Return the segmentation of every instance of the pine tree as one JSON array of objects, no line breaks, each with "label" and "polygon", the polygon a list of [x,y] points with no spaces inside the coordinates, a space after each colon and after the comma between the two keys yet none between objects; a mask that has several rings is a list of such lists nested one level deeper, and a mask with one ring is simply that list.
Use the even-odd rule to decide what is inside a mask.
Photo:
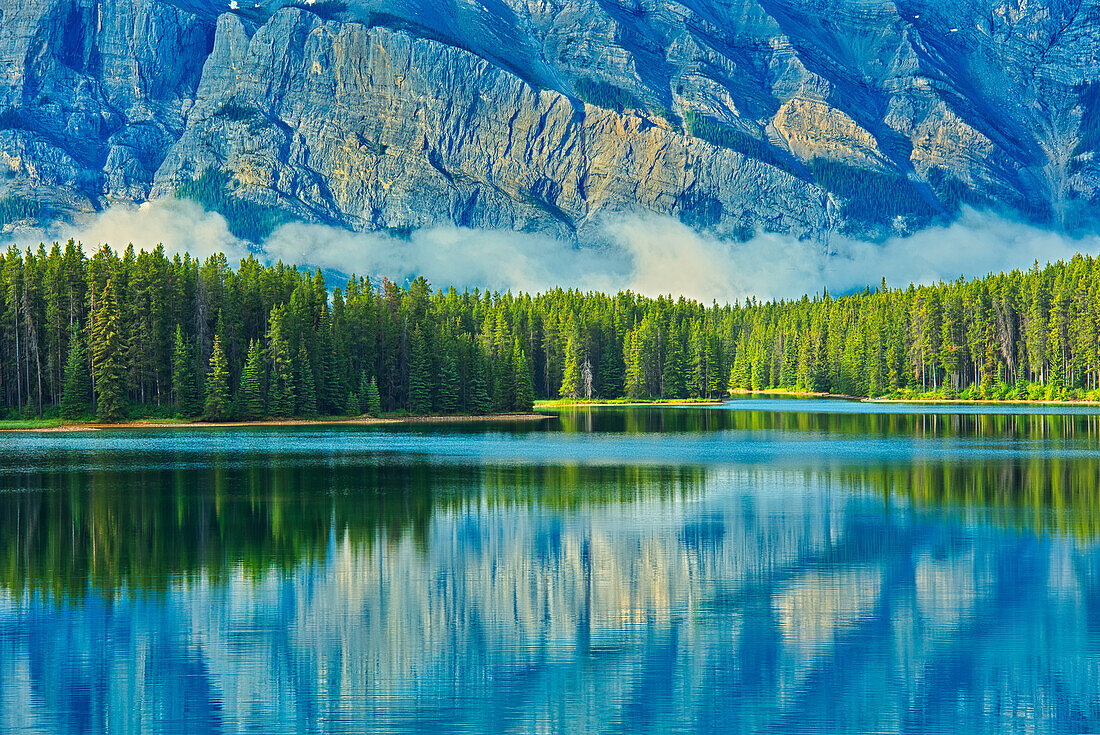
[{"label": "pine tree", "polygon": [[724,368],[725,364],[722,353],[721,342],[718,335],[711,332],[706,339],[707,359],[709,364],[708,381],[708,397],[719,397],[725,394],[728,388],[727,373]]},{"label": "pine tree", "polygon": [[114,422],[120,420],[125,415],[124,400],[125,375],[124,352],[125,348],[121,333],[121,318],[112,282],[109,278],[99,301],[100,305],[95,314],[92,331],[92,372],[96,397],[96,414],[99,421]]},{"label": "pine tree", "polygon": [[[765,344],[769,341],[765,339],[760,341],[754,341],[752,346],[751,369],[751,388],[758,391],[768,388],[771,384],[771,366]],[[709,390],[703,389],[704,394],[709,398]]]},{"label": "pine tree", "polygon": [[295,404],[296,408],[296,415],[306,417],[312,417],[317,415],[317,403],[314,377],[309,358],[303,345],[299,350],[293,364]]},{"label": "pine tree", "polygon": [[258,341],[252,340],[249,347],[247,362],[242,376],[239,390],[240,412],[240,417],[245,420],[256,420],[262,418],[265,414],[264,365],[264,358],[262,349]]},{"label": "pine tree", "polygon": [[419,324],[413,333],[410,345],[409,397],[407,409],[410,413],[419,415],[428,414],[431,410],[431,375],[428,348]]},{"label": "pine tree", "polygon": [[460,387],[458,374],[453,357],[447,353],[440,361],[439,407],[442,412],[448,414],[456,413],[460,407]]},{"label": "pine tree", "polygon": [[613,330],[600,355],[598,373],[598,393],[601,398],[613,398],[622,395],[623,389],[623,377],[624,367],[620,342]]},{"label": "pine tree", "polygon": [[362,415],[363,411],[361,409],[360,402],[357,394],[353,392],[348,394],[346,405],[346,410],[348,415],[355,417]]},{"label": "pine tree", "polygon": [[751,388],[751,365],[749,353],[749,345],[747,332],[743,330],[735,348],[735,353],[730,375],[730,385],[738,389],[747,390]]},{"label": "pine tree", "polygon": [[190,418],[199,414],[201,409],[198,401],[193,352],[186,343],[183,336],[181,327],[177,324],[173,354],[173,389],[176,399],[176,415],[182,418]]},{"label": "pine tree", "polygon": [[228,383],[229,377],[228,361],[222,348],[220,336],[216,334],[213,345],[209,366],[208,378],[206,382],[206,394],[203,418],[208,421],[225,421],[228,417],[230,396]]},{"label": "pine tree", "polygon": [[663,398],[680,399],[686,398],[685,356],[681,330],[671,326],[668,335],[668,343],[666,347],[666,357],[662,376]]},{"label": "pine tree", "polygon": [[515,400],[515,386],[511,351],[509,347],[505,347],[490,358],[493,368],[491,372],[494,380],[494,391],[493,410],[497,412],[509,411]]},{"label": "pine tree", "polygon": [[570,334],[566,345],[564,371],[562,382],[558,392],[561,397],[575,399],[582,395],[581,376],[581,369],[578,339],[575,334]]},{"label": "pine tree", "polygon": [[270,379],[268,397],[268,414],[278,417],[287,417],[293,415],[295,403],[290,347],[284,335],[285,312],[282,307],[277,306],[272,309],[269,319],[269,327],[267,333],[267,348],[270,367]]},{"label": "pine tree", "polygon": [[511,409],[518,412],[528,412],[533,409],[534,401],[534,391],[532,383],[530,365],[525,352],[522,348],[518,337],[514,342],[512,353],[512,367],[514,391],[514,397]]},{"label": "pine tree", "polygon": [[366,390],[366,412],[370,415],[376,417],[381,416],[381,401],[376,379],[372,376]]},{"label": "pine tree", "polygon": [[82,339],[78,330],[73,329],[70,341],[70,347],[64,373],[64,385],[61,406],[61,414],[66,418],[78,418],[88,413],[91,397],[91,386],[86,357]]},{"label": "pine tree", "polygon": [[[319,357],[318,374],[314,375],[318,386],[318,400],[321,411],[327,414],[338,415],[345,409],[344,403],[349,386],[345,384],[333,333],[333,313],[326,307],[322,312],[318,332],[318,349],[316,353]],[[336,300],[336,295],[334,295],[334,307]],[[315,286],[317,281],[315,276]]]},{"label": "pine tree", "polygon": [[334,349],[327,349],[322,354],[322,367],[324,379],[323,392],[323,405],[326,412],[338,416],[345,408],[343,399],[347,396],[345,385],[341,372],[337,369],[338,359]]},{"label": "pine tree", "polygon": [[703,398],[708,398],[710,391],[710,377],[711,365],[707,348],[707,336],[705,326],[701,319],[692,324],[690,336],[692,369],[689,381],[689,389],[694,397]]},{"label": "pine tree", "polygon": [[469,403],[468,408],[469,412],[476,415],[488,414],[491,410],[491,402],[489,394],[485,366],[485,358],[480,349],[475,346],[472,357],[470,371]]}]

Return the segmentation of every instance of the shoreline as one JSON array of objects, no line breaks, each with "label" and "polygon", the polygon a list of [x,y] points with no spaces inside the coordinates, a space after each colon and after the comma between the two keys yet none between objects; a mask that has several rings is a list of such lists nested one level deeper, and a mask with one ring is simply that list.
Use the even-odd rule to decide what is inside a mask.
[{"label": "shoreline", "polygon": [[[733,401],[740,397],[768,397],[817,398],[869,403],[908,404],[912,405],[931,404],[956,405],[1001,405],[1100,406],[1100,400],[1048,400],[1004,399],[971,399],[932,397],[926,398],[901,398],[883,397],[875,398],[823,392],[803,392],[779,389],[758,391],[732,390]],[[574,400],[536,401],[535,409],[591,407],[628,407],[717,405],[731,401],[727,399],[668,399],[605,401],[597,400]]]},{"label": "shoreline", "polygon": [[[505,422],[534,422],[557,418],[556,414],[536,412],[542,410],[588,407],[683,407],[720,405],[731,401],[727,399],[574,400],[536,401],[533,412],[500,414],[455,414],[443,415],[329,418],[292,418],[234,422],[230,421],[215,422],[156,419],[137,419],[115,423],[34,419],[0,421],[0,433],[48,433],[148,429],[186,429],[297,426],[379,426],[390,425]],[[734,401],[739,397],[769,397],[816,398],[857,402],[905,405],[1014,406],[1059,406],[1100,407],[1100,400],[955,399],[938,397],[920,398],[867,397],[821,392],[805,392],[777,389],[760,391],[736,390],[731,392]],[[41,423],[45,424],[21,426],[20,423],[30,424]]]},{"label": "shoreline", "polygon": [[[279,426],[337,426],[348,425],[357,426],[483,422],[512,422],[541,421],[557,418],[551,414],[532,413],[513,414],[457,415],[438,415],[391,417],[365,417],[322,419],[278,419],[232,422],[172,421],[160,419],[135,420],[115,423],[90,422],[70,422],[44,426],[22,426],[0,427],[0,433],[108,431],[112,430],[155,429],[237,428]],[[27,423],[36,423],[39,419],[27,419]]]}]

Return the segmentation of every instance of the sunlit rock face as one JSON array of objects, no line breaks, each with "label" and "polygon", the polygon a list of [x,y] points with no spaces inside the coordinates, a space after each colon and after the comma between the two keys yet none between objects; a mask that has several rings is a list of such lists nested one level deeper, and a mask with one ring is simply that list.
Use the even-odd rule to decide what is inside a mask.
[{"label": "sunlit rock face", "polygon": [[201,2],[34,0],[0,7],[0,195],[32,196],[62,213],[169,194],[210,167],[224,173],[234,196],[277,206],[295,217],[361,229],[404,228],[443,223],[581,234],[601,213],[638,209],[667,214],[729,237],[768,229],[824,241],[835,230],[879,238],[949,219],[960,205],[995,207],[1070,230],[1090,225],[1100,199],[1100,2],[1093,0],[914,2],[797,0],[464,2],[431,0],[359,2]]},{"label": "sunlit rock face", "polygon": [[69,207],[98,205],[111,198],[142,200],[150,194],[152,179],[167,151],[183,132],[205,61],[213,45],[214,27],[189,11],[164,2],[80,2],[32,0],[0,3],[0,180],[4,189],[30,196],[57,197]]}]

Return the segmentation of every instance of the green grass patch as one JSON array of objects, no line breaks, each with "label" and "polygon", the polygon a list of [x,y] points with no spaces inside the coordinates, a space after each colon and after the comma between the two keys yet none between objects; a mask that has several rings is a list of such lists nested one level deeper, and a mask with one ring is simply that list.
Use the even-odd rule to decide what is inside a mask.
[{"label": "green grass patch", "polygon": [[0,420],[0,430],[54,428],[67,424],[78,423],[58,418],[48,418],[40,419],[34,418],[32,419],[14,419]]},{"label": "green grass patch", "polygon": [[534,408],[546,408],[594,405],[672,405],[695,404],[708,404],[721,403],[719,399],[686,398],[682,399],[639,399],[620,397],[619,398],[605,399],[596,398],[588,399],[540,399],[534,401]]}]

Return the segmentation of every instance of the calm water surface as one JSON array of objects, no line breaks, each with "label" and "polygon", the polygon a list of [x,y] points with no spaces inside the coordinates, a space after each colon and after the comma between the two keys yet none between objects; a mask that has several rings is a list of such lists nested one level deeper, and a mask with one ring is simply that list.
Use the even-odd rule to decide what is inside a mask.
[{"label": "calm water surface", "polygon": [[737,401],[717,407],[567,409],[543,423],[385,427],[225,429],[6,435],[0,448],[0,733],[675,733],[1081,733],[1100,731],[1100,418],[1089,409],[943,407],[778,399]]}]

